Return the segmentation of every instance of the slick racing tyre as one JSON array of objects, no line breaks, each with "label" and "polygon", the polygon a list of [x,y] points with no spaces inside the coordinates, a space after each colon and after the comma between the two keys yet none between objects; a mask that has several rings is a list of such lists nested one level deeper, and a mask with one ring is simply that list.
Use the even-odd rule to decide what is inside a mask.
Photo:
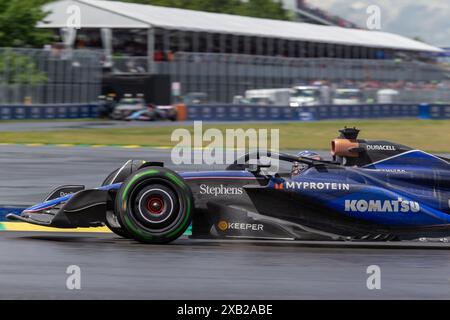
[{"label": "slick racing tyre", "polygon": [[132,174],[122,185],[117,195],[115,202],[115,212],[124,229],[131,237],[140,242],[151,244],[162,244],[172,242],[181,236],[189,226],[191,221],[193,206],[193,198],[192,193],[189,187],[179,175],[172,171],[161,167],[149,167],[140,170]]},{"label": "slick racing tyre", "polygon": [[[111,212],[108,211],[106,215],[105,224],[113,233],[123,238],[130,239],[132,238],[124,228],[122,223],[115,213]],[[108,185],[112,182],[113,176],[114,178],[120,169],[121,168],[119,168],[115,170],[110,174],[109,174],[102,184],[102,186],[104,186]]]},{"label": "slick racing tyre", "polygon": [[128,239],[133,239],[125,229],[122,224],[114,213],[110,213],[108,212],[106,216],[105,225],[115,234],[123,238]]}]

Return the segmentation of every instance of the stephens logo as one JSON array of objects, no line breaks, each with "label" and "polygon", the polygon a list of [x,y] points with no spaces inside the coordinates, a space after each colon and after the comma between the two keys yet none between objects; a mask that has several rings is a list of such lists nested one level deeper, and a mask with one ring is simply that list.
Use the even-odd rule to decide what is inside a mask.
[{"label": "stephens logo", "polygon": [[321,182],[287,182],[285,183],[275,184],[275,189],[278,190],[341,190],[350,191],[350,184],[335,183]]},{"label": "stephens logo", "polygon": [[244,192],[242,187],[230,187],[222,185],[216,186],[210,186],[203,184],[201,185],[200,186],[200,194],[203,195],[212,195],[216,196],[229,195],[242,195]]},{"label": "stephens logo", "polygon": [[238,223],[223,221],[225,220],[221,220],[217,225],[218,229],[221,231],[233,230],[248,231],[263,231],[265,227],[261,224]]},{"label": "stephens logo", "polygon": [[418,202],[403,200],[401,197],[397,200],[388,200],[384,201],[380,200],[345,200],[345,212],[358,212],[363,213],[367,212],[382,213],[399,213],[397,212],[406,213],[415,213],[420,212],[421,208]]}]

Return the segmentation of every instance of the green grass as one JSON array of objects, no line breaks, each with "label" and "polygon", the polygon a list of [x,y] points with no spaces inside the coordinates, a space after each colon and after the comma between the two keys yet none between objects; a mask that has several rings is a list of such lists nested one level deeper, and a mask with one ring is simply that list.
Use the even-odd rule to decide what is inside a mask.
[{"label": "green grass", "polygon": [[[250,128],[259,129],[280,129],[280,149],[314,149],[329,150],[331,139],[338,135],[338,129],[346,126],[356,126],[362,130],[360,138],[364,139],[393,141],[413,147],[433,152],[450,152],[450,120],[435,121],[421,120],[350,120],[348,121],[329,121],[305,123],[259,123],[255,124],[237,123],[230,125],[223,125],[211,126],[204,123],[204,130],[213,127],[221,130],[241,128],[245,130]],[[129,145],[158,146],[171,146],[176,144],[170,140],[173,131],[177,126],[172,127],[147,127],[115,129],[102,128],[98,129],[81,129],[46,132],[0,132],[0,143],[32,143],[55,144],[68,144]],[[183,127],[192,132],[193,127]]]}]

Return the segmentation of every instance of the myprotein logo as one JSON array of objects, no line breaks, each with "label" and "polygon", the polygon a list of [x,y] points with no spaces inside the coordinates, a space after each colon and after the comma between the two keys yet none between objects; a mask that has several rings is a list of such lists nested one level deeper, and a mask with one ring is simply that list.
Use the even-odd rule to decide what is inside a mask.
[{"label": "myprotein logo", "polygon": [[345,212],[355,212],[364,213],[368,212],[377,213],[415,213],[420,212],[421,208],[419,202],[410,201],[399,198],[398,200],[345,200]]},{"label": "myprotein logo", "polygon": [[283,183],[275,183],[275,190],[323,190],[350,191],[350,184],[335,183],[323,182],[287,182]]},{"label": "myprotein logo", "polygon": [[231,195],[242,195],[244,192],[242,187],[233,187],[221,185],[217,186],[210,186],[203,184],[201,185],[200,186],[200,194],[203,195],[212,195],[216,196]]},{"label": "myprotein logo", "polygon": [[396,151],[396,150],[395,146],[389,145],[367,145],[366,148],[369,151]]},{"label": "myprotein logo", "polygon": [[250,231],[263,231],[265,227],[261,224],[239,223],[241,222],[228,222],[223,220],[218,223],[218,229],[224,232],[229,230]]}]

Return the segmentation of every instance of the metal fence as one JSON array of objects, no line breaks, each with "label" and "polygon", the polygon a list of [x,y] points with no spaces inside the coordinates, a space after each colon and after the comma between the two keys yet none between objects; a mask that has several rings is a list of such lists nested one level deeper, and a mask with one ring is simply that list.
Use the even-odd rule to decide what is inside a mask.
[{"label": "metal fence", "polygon": [[144,74],[149,72],[149,60],[147,57],[137,56],[116,56],[112,58],[112,72],[116,74]]},{"label": "metal fence", "polygon": [[[207,93],[210,101],[223,103],[231,102],[234,96],[243,95],[246,90],[262,88],[286,88],[297,84],[320,80],[324,80],[334,83],[348,81],[359,83],[366,81],[393,82],[399,81],[418,82],[442,81],[447,77],[444,70],[432,64],[413,61],[371,60],[361,60],[318,58],[314,59],[302,58],[267,57],[263,56],[201,53],[176,53],[172,61],[155,62],[153,73],[170,75],[173,82],[181,83],[182,93],[199,92]],[[145,64],[144,57],[139,64]],[[137,60],[132,62],[137,65]]]},{"label": "metal fence", "polygon": [[[418,104],[423,103],[431,103],[446,104],[450,103],[450,83],[447,83],[445,87],[429,88],[426,87],[422,88],[405,88],[395,89],[399,93],[392,97],[392,102],[395,103]],[[364,89],[362,90],[364,101],[372,101],[377,102],[376,100],[378,89]]]},{"label": "metal fence", "polygon": [[102,58],[100,54],[94,51],[82,50],[57,50],[0,48],[0,104],[44,104],[67,103],[87,103],[96,101],[101,92]]},{"label": "metal fence", "polygon": [[[172,81],[181,83],[181,95],[196,92],[206,93],[210,102],[230,103],[235,95],[244,95],[246,90],[265,88],[285,88],[298,84],[321,80],[325,80],[335,84],[345,81],[353,82],[357,85],[365,81],[392,82],[400,81],[411,82],[443,81],[449,72],[430,63],[383,60],[359,60],[320,58],[315,59],[256,56],[251,55],[198,53],[187,53],[181,52],[167,56],[170,61],[156,61],[150,66],[148,57],[114,57],[110,66],[113,73],[142,74],[148,73],[169,75]],[[96,101],[101,92],[102,65],[105,60],[104,51],[86,50],[52,50],[0,48],[0,104],[47,104],[70,103],[88,103]],[[434,102],[450,102],[450,90],[445,88],[420,90],[400,90],[396,102],[407,103]],[[373,96],[375,91],[366,90],[364,95]]]}]

